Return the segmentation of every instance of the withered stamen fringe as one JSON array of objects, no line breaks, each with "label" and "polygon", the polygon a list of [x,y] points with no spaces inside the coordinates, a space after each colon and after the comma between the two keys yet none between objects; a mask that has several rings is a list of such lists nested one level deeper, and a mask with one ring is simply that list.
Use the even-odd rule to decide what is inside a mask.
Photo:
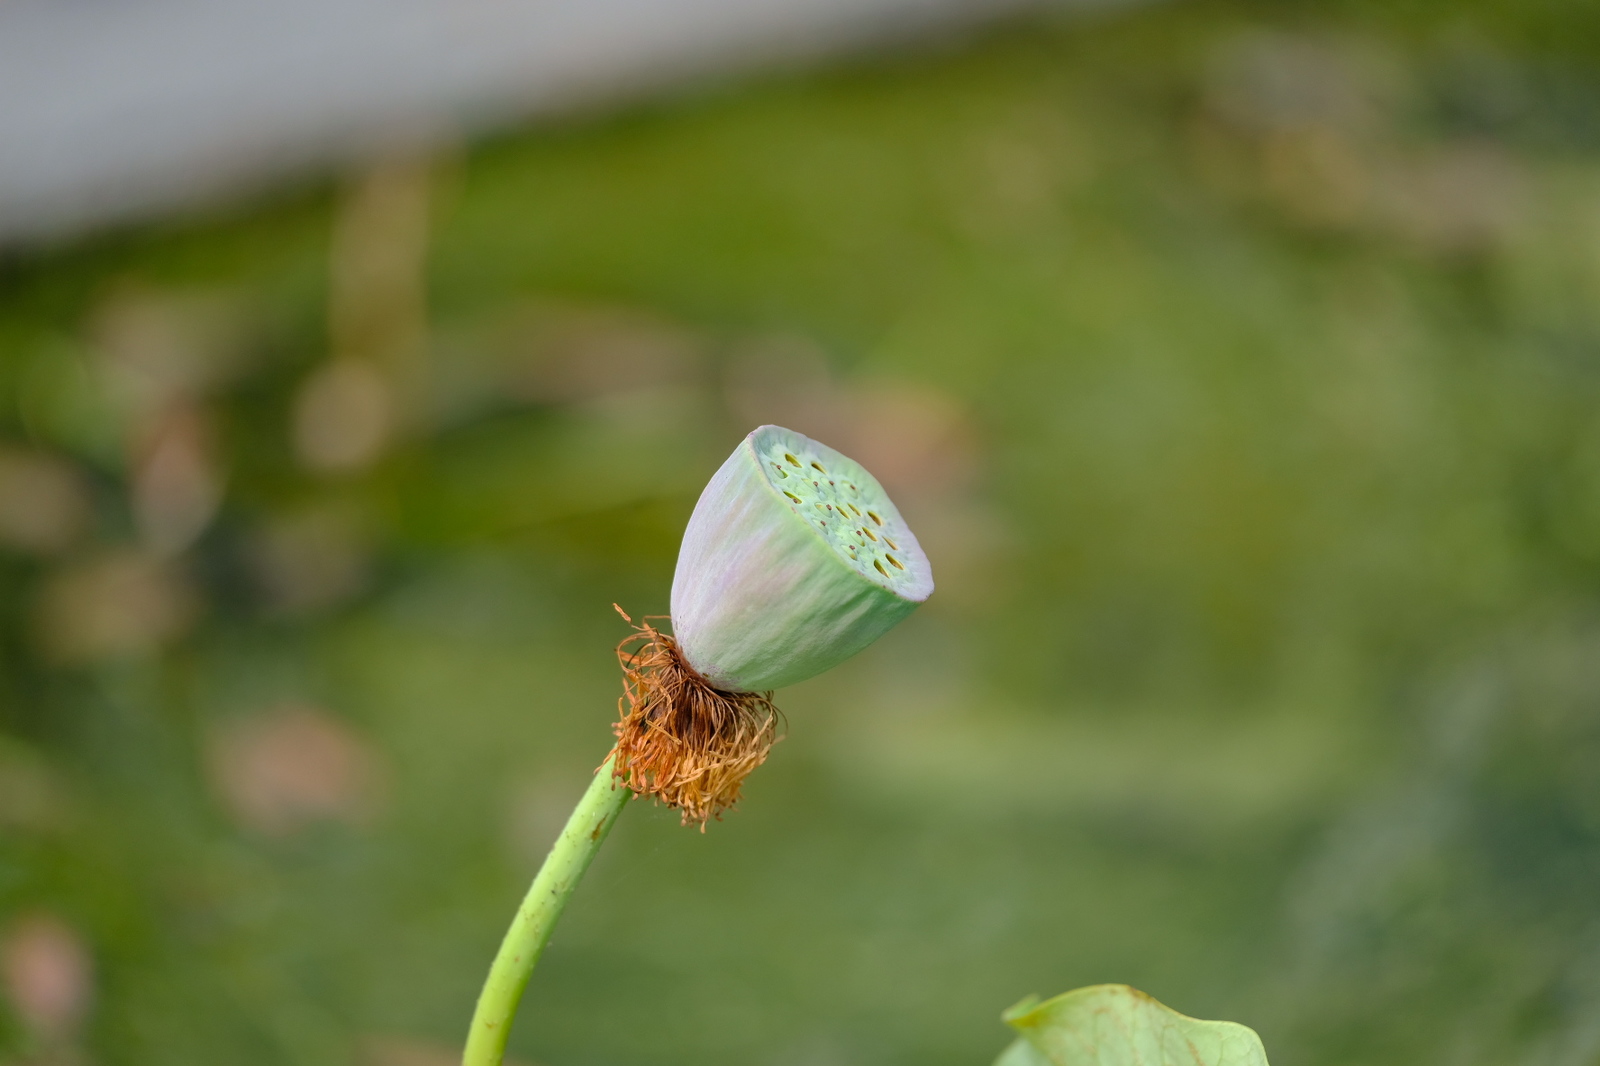
[{"label": "withered stamen fringe", "polygon": [[[701,827],[738,802],[744,778],[765,760],[777,739],[781,714],[767,693],[734,692],[714,688],[685,661],[673,637],[654,628],[645,618],[616,649],[623,672],[623,695],[619,700],[620,720],[615,725],[614,777],[638,794],[651,796],[682,813],[683,825],[698,821]],[[618,613],[632,625],[632,619],[618,607]]]}]

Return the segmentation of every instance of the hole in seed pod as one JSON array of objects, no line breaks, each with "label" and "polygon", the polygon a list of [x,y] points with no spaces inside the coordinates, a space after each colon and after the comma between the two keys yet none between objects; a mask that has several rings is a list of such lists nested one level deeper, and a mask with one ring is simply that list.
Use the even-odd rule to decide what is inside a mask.
[{"label": "hole in seed pod", "polygon": [[883,524],[883,519],[876,513],[868,510],[867,514],[872,520],[876,524],[881,527]]},{"label": "hole in seed pod", "polygon": [[783,493],[795,503],[798,504],[802,502],[801,498],[793,493],[789,492],[786,489]]},{"label": "hole in seed pod", "polygon": [[906,568],[891,554],[886,553],[885,557],[889,563],[898,569],[903,570]]},{"label": "hole in seed pod", "polygon": [[847,504],[851,510],[858,518],[862,514],[860,510],[853,504]]},{"label": "hole in seed pod", "polygon": [[870,530],[863,527],[860,531],[875,542],[878,540],[877,536]]},{"label": "hole in seed pod", "polygon": [[875,559],[873,563],[874,568],[886,577],[889,577],[881,562]]},{"label": "hole in seed pod", "polygon": [[785,459],[791,464],[796,467],[802,466],[801,462],[793,455],[785,452]]},{"label": "hole in seed pod", "polygon": [[789,476],[787,473],[779,464],[773,463],[772,466],[779,477],[785,479]]},{"label": "hole in seed pod", "polygon": [[883,538],[884,542],[887,543],[890,548],[894,550],[899,550],[897,544],[889,537],[886,534]]},{"label": "hole in seed pod", "polygon": [[813,460],[810,464],[815,469],[824,474],[827,473],[826,469],[817,461]]}]

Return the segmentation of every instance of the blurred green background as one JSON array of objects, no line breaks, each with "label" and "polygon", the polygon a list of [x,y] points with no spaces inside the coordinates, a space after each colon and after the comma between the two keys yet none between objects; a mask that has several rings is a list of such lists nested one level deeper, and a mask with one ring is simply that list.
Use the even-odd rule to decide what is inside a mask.
[{"label": "blurred green background", "polygon": [[624,609],[664,614],[679,533],[705,480],[745,431],[775,421],[822,439],[874,469],[924,540],[940,590],[909,622],[840,670],[781,694],[790,730],[734,814],[702,835],[643,803],[628,809],[536,973],[511,1046],[522,1064],[985,1065],[1008,1040],[997,1013],[1027,993],[1128,981],[1186,1013],[1255,1026],[1276,1066],[1600,1063],[1600,56],[1600,11],[1589,5],[1198,2],[1016,22],[813,71],[771,74],[424,158],[399,156],[238,214],[170,222],[7,257],[0,279],[0,954],[6,994],[0,1060],[15,1064],[450,1064],[491,954],[538,860],[609,743]]}]

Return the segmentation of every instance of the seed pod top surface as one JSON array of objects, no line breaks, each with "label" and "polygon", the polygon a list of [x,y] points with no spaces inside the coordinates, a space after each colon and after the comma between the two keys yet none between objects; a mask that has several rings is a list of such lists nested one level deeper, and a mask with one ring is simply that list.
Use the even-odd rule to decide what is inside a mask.
[{"label": "seed pod top surface", "polygon": [[765,691],[815,676],[861,650],[907,615],[933,592],[931,569],[914,535],[875,478],[855,461],[799,433],[776,426],[763,426],[750,433],[712,478],[686,528],[671,595],[674,631],[687,662],[716,686],[738,691]]}]

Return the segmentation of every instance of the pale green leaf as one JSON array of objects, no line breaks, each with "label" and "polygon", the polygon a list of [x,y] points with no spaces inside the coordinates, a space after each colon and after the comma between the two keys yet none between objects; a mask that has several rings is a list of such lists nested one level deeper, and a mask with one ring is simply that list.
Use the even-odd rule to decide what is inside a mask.
[{"label": "pale green leaf", "polygon": [[1003,1053],[994,1066],[1268,1066],[1264,1049],[1255,1031],[1237,1023],[1202,1021],[1181,1015],[1141,992],[1124,985],[1099,985],[1076,990],[1040,1003],[1032,996],[1007,1011],[1004,1017],[1023,1037]]},{"label": "pale green leaf", "polygon": [[993,1066],[1052,1066],[1049,1060],[1023,1037],[1018,1037],[1001,1055],[995,1062]]}]

